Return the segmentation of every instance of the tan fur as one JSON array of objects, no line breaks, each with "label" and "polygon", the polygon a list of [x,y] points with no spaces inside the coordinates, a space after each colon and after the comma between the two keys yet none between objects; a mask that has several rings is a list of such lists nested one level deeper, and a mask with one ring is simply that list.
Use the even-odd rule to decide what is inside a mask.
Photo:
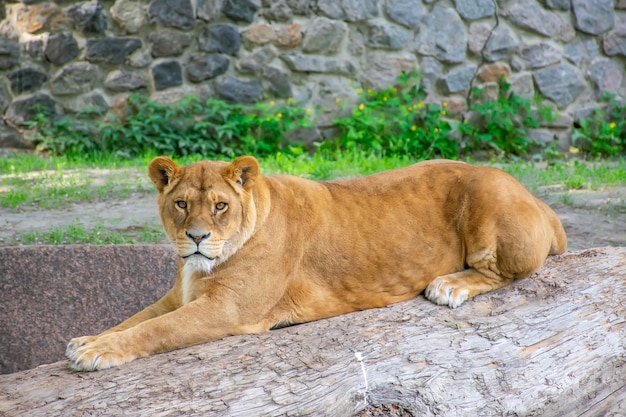
[{"label": "tan fur", "polygon": [[537,271],[549,254],[560,254],[566,249],[566,236],[558,218],[550,208],[530,194],[517,180],[500,170],[449,161],[431,161],[358,179],[328,182],[315,182],[287,175],[261,176],[258,162],[252,157],[241,157],[232,163],[204,161],[182,168],[166,157],[158,157],[149,165],[149,174],[159,192],[158,203],[164,228],[180,254],[178,278],[173,288],[159,301],[101,335],[73,339],[66,350],[73,370],[94,370],[119,365],[137,358],[232,335],[267,331],[273,327],[305,322],[410,299],[423,292],[434,303],[456,307],[475,295],[498,288]]}]

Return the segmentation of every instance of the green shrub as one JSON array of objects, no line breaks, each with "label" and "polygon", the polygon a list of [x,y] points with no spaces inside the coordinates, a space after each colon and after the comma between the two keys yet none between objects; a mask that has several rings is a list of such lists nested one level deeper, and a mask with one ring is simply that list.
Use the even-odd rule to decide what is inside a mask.
[{"label": "green shrub", "polygon": [[616,99],[614,94],[605,93],[603,97],[603,101],[607,102],[607,106],[608,114],[604,109],[600,108],[596,109],[590,117],[584,118],[578,122],[578,126],[574,128],[572,135],[572,144],[574,152],[581,151],[595,157],[610,157],[626,154],[626,105],[620,102]]},{"label": "green shrub", "polygon": [[178,156],[197,155],[212,157],[223,155],[230,156],[243,153],[254,153],[261,156],[274,153],[286,147],[285,133],[293,129],[310,125],[308,113],[295,105],[291,100],[279,105],[273,102],[248,105],[229,104],[213,98],[203,101],[196,97],[190,96],[176,103],[165,105],[154,102],[142,95],[131,95],[121,117],[110,114],[100,123],[94,122],[100,115],[92,111],[86,111],[74,117],[67,116],[54,120],[41,111],[30,126],[36,130],[33,138],[40,150],[57,154],[81,155],[116,154],[120,156],[131,157],[148,153]]},{"label": "green shrub", "polygon": [[522,98],[510,91],[511,85],[502,76],[498,83],[498,94],[496,100],[485,100],[484,90],[475,87],[471,90],[473,104],[469,108],[477,117],[470,121],[464,120],[459,126],[459,130],[462,136],[462,150],[464,154],[471,154],[480,151],[488,151],[498,157],[523,156],[542,151],[546,145],[529,137],[528,129],[540,127],[540,121],[553,121],[552,110],[537,100],[536,103],[537,111],[533,111],[531,100]]},{"label": "green shrub", "polygon": [[376,151],[385,156],[398,155],[409,155],[419,159],[438,157],[455,158],[458,153],[458,144],[448,136],[451,130],[450,123],[442,117],[446,115],[445,105],[441,107],[431,103],[424,103],[425,94],[419,87],[419,78],[417,73],[400,75],[395,87],[377,91],[359,89],[360,101],[354,108],[350,117],[337,118],[334,121],[341,131],[340,137],[327,145],[326,149]]}]

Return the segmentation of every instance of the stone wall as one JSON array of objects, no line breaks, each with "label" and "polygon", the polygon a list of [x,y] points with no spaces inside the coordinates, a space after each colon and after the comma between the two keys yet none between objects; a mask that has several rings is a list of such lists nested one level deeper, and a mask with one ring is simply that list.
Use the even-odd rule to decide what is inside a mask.
[{"label": "stone wall", "polygon": [[0,123],[0,147],[29,147],[18,130],[33,117],[32,104],[38,104],[58,114],[71,114],[90,106],[106,110],[116,109],[131,92],[141,92],[160,102],[171,102],[189,94],[245,103],[291,97],[306,107],[316,109],[321,132],[341,110],[335,99],[357,101],[356,88],[377,88],[390,85],[402,70],[419,69],[429,101],[446,101],[452,114],[460,115],[468,108],[467,97],[472,85],[482,85],[494,91],[499,74],[508,76],[514,92],[529,98],[538,93],[557,107],[561,115],[554,123],[531,133],[549,140],[556,135],[566,147],[574,120],[591,112],[604,90],[625,96],[624,59],[626,52],[626,0],[529,0],[515,1],[469,0],[166,0],[69,1],[3,0],[0,5],[0,108],[4,121]]}]

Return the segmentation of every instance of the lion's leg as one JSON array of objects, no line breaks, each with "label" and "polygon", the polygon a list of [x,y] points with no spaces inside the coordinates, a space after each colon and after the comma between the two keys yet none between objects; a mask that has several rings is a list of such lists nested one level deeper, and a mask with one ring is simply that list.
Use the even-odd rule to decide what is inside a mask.
[{"label": "lion's leg", "polygon": [[70,367],[75,370],[86,371],[105,369],[156,353],[169,351],[187,346],[219,339],[229,335],[267,331],[272,323],[260,319],[248,324],[242,324],[241,319],[236,313],[236,306],[222,297],[221,301],[207,297],[202,297],[169,313],[142,322],[124,330],[106,333],[98,336],[72,339],[67,348],[66,355],[70,360]]}]

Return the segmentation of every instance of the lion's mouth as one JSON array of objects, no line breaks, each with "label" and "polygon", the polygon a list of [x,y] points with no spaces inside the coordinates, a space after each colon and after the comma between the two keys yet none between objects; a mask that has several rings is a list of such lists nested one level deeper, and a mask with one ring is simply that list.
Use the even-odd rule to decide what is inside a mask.
[{"label": "lion's mouth", "polygon": [[209,260],[210,261],[214,261],[215,259],[215,257],[210,257],[198,251],[195,252],[185,256],[181,256],[182,259],[187,259],[194,256],[198,255],[203,257]]}]

